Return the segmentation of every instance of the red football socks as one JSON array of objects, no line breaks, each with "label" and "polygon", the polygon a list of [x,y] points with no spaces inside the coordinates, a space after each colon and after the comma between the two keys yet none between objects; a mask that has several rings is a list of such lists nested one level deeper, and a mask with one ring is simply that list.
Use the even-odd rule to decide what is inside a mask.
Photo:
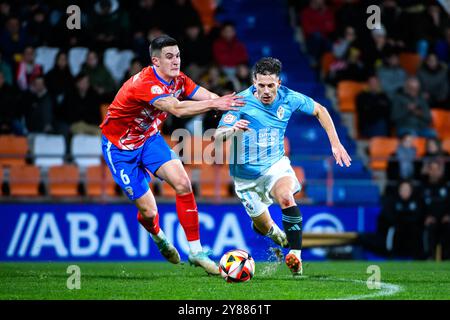
[{"label": "red football socks", "polygon": [[176,208],[178,215],[179,220],[181,225],[185,231],[186,237],[189,242],[198,240],[200,239],[199,230],[199,220],[197,207],[193,192],[190,193],[183,195],[176,195]]},{"label": "red football socks", "polygon": [[152,219],[146,218],[139,212],[138,213],[137,218],[139,222],[147,231],[153,235],[157,235],[158,234],[160,230],[159,221],[159,214],[155,214],[157,215]]}]

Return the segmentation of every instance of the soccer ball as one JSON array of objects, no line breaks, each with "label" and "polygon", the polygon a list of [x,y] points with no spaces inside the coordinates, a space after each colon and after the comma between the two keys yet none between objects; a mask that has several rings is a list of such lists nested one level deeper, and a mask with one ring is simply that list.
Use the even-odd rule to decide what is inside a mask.
[{"label": "soccer ball", "polygon": [[254,260],[251,255],[247,252],[240,249],[232,250],[224,254],[220,260],[219,267],[222,277],[228,282],[245,282],[249,280],[253,277],[255,270],[255,264]]}]

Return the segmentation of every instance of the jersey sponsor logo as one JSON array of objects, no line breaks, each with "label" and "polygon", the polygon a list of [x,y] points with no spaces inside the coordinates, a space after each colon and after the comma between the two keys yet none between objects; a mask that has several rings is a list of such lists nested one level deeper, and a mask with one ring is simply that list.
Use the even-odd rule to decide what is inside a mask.
[{"label": "jersey sponsor logo", "polygon": [[277,117],[281,120],[283,119],[285,110],[284,109],[282,105],[277,109]]},{"label": "jersey sponsor logo", "polygon": [[231,114],[227,114],[224,118],[224,123],[229,124],[233,123],[235,120],[236,118],[237,117]]},{"label": "jersey sponsor logo", "polygon": [[157,85],[155,85],[151,87],[151,93],[154,94],[161,94],[163,93],[163,89],[159,86]]}]

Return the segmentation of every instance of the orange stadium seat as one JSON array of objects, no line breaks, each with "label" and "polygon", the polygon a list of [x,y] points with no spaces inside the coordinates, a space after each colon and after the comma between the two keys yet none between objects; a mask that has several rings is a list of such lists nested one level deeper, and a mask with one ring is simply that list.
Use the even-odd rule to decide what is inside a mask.
[{"label": "orange stadium seat", "polygon": [[374,137],[370,139],[369,144],[370,163],[370,167],[375,170],[384,170],[387,168],[387,164],[389,156],[397,149],[398,143],[398,139],[391,137]]},{"label": "orange stadium seat", "polygon": [[21,165],[25,165],[25,160],[28,150],[28,142],[26,137],[10,135],[0,135],[0,165],[7,166]]},{"label": "orange stadium seat", "polygon": [[9,175],[10,195],[13,196],[38,196],[39,194],[40,172],[39,167],[32,165],[27,165],[25,166],[15,166],[11,167]]},{"label": "orange stadium seat", "polygon": [[200,170],[200,177],[199,190],[200,196],[205,197],[228,197],[229,195],[228,189],[229,185],[229,176],[227,171],[228,166],[224,165],[203,165]]},{"label": "orange stadium seat", "polygon": [[449,154],[450,152],[450,138],[446,138],[448,139],[444,139],[442,142],[442,149],[448,152]]},{"label": "orange stadium seat", "polygon": [[410,75],[415,75],[421,63],[421,59],[419,55],[415,53],[400,53],[399,58],[399,62],[401,67]]},{"label": "orange stadium seat", "polygon": [[86,194],[89,196],[103,196],[101,195],[114,196],[115,194],[115,183],[110,171],[106,166],[101,165],[99,166],[92,166],[87,168],[86,175]]},{"label": "orange stadium seat", "polygon": [[304,191],[305,186],[306,182],[305,173],[303,167],[299,166],[293,166],[294,171],[298,180],[302,186],[302,190],[295,195],[295,199],[300,199],[304,197],[305,196]]},{"label": "orange stadium seat", "polygon": [[78,196],[79,170],[75,165],[62,165],[60,166],[54,166],[49,168],[48,175],[48,191],[50,196]]},{"label": "orange stadium seat", "polygon": [[336,60],[336,59],[332,52],[327,52],[325,53],[324,53],[321,59],[321,76],[324,77],[327,75],[333,62],[337,61]]},{"label": "orange stadium seat", "polygon": [[215,23],[215,9],[217,5],[215,0],[192,0],[192,3],[194,7],[200,16],[205,32],[207,33],[214,27]]},{"label": "orange stadium seat", "polygon": [[437,133],[440,139],[449,138],[450,138],[450,111],[445,110],[441,109],[433,109],[431,110],[433,126]]},{"label": "orange stadium seat", "polygon": [[337,91],[337,95],[338,103],[340,111],[345,112],[356,112],[356,96],[366,87],[366,83],[353,81],[345,81],[347,80],[338,82]]},{"label": "orange stadium seat", "polygon": [[421,137],[415,137],[413,141],[414,146],[416,147],[417,155],[418,156],[420,157],[424,155],[426,151],[426,140],[428,139]]}]

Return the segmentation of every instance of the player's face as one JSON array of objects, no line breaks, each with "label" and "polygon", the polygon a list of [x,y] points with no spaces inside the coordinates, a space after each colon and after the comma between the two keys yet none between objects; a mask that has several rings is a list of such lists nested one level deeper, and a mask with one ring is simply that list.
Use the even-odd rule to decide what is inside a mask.
[{"label": "player's face", "polygon": [[275,100],[279,86],[281,85],[281,80],[275,74],[269,75],[256,74],[256,78],[253,79],[256,90],[256,97],[264,104],[271,104]]},{"label": "player's face", "polygon": [[164,47],[161,51],[160,57],[158,57],[155,64],[158,68],[158,70],[161,74],[166,76],[170,78],[174,78],[179,75],[180,71],[180,63],[181,65],[180,52],[178,46],[170,46]]}]

